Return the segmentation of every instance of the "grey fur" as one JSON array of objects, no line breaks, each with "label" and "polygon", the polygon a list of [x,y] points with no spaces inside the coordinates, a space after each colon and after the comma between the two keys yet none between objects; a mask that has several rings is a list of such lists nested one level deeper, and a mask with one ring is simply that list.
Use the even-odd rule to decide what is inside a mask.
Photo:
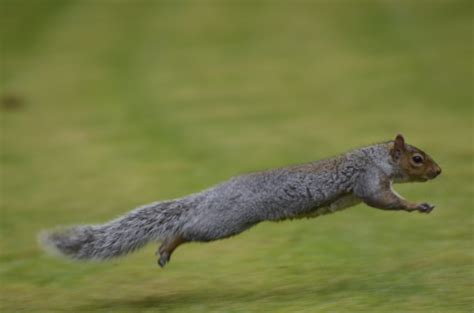
[{"label": "grey fur", "polygon": [[[352,206],[364,200],[364,192],[374,189],[378,183],[378,176],[401,182],[408,178],[392,159],[389,153],[392,142],[386,142],[351,151],[342,155],[316,162],[238,176],[204,191],[175,200],[153,203],[136,209],[124,216],[102,225],[78,226],[45,233],[41,236],[43,244],[67,257],[80,260],[91,259],[101,260],[125,254],[140,248],[150,241],[164,241],[180,235],[186,241],[210,241],[225,238],[238,234],[262,221],[276,221],[319,216]],[[373,179],[364,179],[368,172]],[[354,189],[362,191],[357,193]]]}]

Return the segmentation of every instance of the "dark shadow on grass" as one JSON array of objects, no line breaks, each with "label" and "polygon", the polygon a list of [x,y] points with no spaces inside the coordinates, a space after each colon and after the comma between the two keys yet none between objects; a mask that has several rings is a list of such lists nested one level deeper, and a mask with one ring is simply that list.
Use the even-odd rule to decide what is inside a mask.
[{"label": "dark shadow on grass", "polygon": [[153,308],[158,311],[168,309],[180,310],[184,312],[194,306],[207,307],[216,309],[223,308],[247,308],[246,304],[255,305],[262,305],[266,304],[273,305],[299,302],[300,300],[306,303],[311,302],[315,304],[319,302],[335,301],[350,294],[354,296],[365,294],[381,289],[389,293],[394,290],[402,297],[413,292],[413,286],[394,286],[382,280],[346,279],[334,280],[330,282],[309,282],[302,279],[301,284],[295,284],[294,279],[291,285],[280,284],[268,289],[249,290],[234,288],[230,282],[227,288],[221,288],[205,289],[205,287],[186,290],[178,293],[172,293],[157,289],[155,295],[147,295],[141,298],[129,299],[91,299],[87,305],[77,307],[77,311],[83,312],[94,311],[106,311],[123,310],[134,312]]},{"label": "dark shadow on grass", "polygon": [[94,311],[108,311],[123,310],[133,312],[154,308],[158,311],[168,309],[181,310],[185,312],[193,306],[212,307],[216,308],[223,307],[231,308],[237,305],[245,308],[247,303],[270,302],[274,297],[278,297],[279,301],[286,301],[280,297],[287,298],[287,301],[291,297],[296,295],[301,296],[301,293],[284,291],[286,292],[278,291],[256,292],[236,289],[218,290],[195,289],[197,290],[189,290],[178,293],[174,293],[160,294],[159,289],[156,295],[143,297],[138,299],[99,299],[93,300],[87,305],[78,307],[77,311],[83,312]]}]

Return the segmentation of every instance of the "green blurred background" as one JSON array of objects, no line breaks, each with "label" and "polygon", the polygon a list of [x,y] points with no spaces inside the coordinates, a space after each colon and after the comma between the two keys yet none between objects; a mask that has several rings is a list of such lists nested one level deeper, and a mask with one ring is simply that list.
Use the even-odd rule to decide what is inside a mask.
[{"label": "green blurred background", "polygon": [[[1,225],[0,278],[1,312],[444,312],[472,312],[474,304],[473,209],[474,176],[473,107],[473,1],[144,1],[1,0],[0,15],[1,63],[0,119],[1,127]],[[398,186],[397,190],[412,201],[427,201],[438,205],[431,215],[379,211],[362,205],[340,213],[316,219],[279,223],[264,223],[233,239],[204,244],[191,244],[180,247],[165,270],[156,265],[154,244],[128,257],[108,263],[75,263],[47,256],[36,244],[36,234],[42,229],[68,224],[104,222],[144,203],[187,195],[240,173],[314,160],[394,137],[400,131],[409,142],[429,152],[444,167],[442,176],[429,183]]]}]

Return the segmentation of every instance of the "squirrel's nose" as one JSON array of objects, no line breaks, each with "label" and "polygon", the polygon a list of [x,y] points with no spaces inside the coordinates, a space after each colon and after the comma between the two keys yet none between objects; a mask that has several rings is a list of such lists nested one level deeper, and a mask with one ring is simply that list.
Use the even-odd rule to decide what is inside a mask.
[{"label": "squirrel's nose", "polygon": [[436,176],[440,175],[442,171],[440,167],[438,166],[435,171],[436,175]]}]

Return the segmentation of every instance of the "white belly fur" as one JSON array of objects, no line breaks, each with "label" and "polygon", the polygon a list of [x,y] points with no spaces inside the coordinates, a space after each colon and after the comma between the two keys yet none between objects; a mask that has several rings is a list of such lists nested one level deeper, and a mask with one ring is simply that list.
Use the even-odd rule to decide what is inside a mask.
[{"label": "white belly fur", "polygon": [[318,208],[312,212],[302,215],[301,218],[313,218],[322,215],[336,212],[358,204],[362,201],[361,200],[351,194],[351,195],[344,196],[336,200],[330,204],[329,205]]}]

